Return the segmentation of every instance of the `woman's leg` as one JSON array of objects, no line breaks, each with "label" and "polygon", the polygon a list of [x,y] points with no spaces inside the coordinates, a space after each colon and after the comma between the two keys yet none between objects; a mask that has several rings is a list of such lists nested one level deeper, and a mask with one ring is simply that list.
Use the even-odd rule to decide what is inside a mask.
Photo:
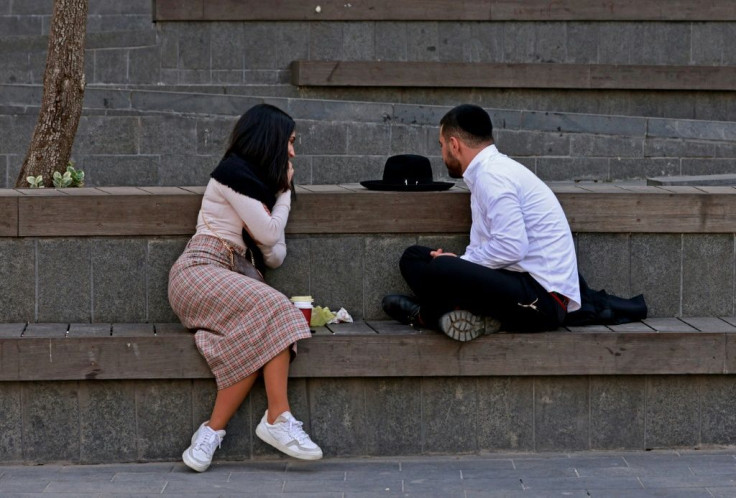
[{"label": "woman's leg", "polygon": [[218,391],[212,413],[208,422],[208,426],[214,430],[224,430],[229,421],[247,396],[260,372],[256,372],[233,385]]},{"label": "woman's leg", "polygon": [[269,361],[263,368],[263,373],[268,405],[268,413],[267,422],[272,425],[278,416],[283,413],[290,410],[287,392],[287,388],[290,359],[289,347]]}]

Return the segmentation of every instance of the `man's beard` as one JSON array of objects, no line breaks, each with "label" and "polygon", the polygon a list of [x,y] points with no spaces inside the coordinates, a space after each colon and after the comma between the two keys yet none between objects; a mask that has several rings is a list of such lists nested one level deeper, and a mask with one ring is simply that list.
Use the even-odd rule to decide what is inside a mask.
[{"label": "man's beard", "polygon": [[449,176],[453,178],[462,178],[462,167],[458,159],[448,153],[448,157],[444,161],[446,166],[448,170]]}]

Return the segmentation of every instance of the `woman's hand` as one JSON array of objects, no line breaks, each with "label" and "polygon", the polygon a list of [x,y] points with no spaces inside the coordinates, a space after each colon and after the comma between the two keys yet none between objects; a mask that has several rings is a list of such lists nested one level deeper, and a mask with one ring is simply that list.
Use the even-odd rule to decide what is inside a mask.
[{"label": "woman's hand", "polygon": [[288,165],[287,176],[288,182],[291,186],[293,179],[294,173],[294,169],[291,161],[288,161]]},{"label": "woman's hand", "polygon": [[439,256],[448,256],[457,257],[457,255],[453,253],[449,252],[444,252],[442,248],[438,248],[437,250],[433,251],[430,252],[430,255],[434,258],[438,257]]}]

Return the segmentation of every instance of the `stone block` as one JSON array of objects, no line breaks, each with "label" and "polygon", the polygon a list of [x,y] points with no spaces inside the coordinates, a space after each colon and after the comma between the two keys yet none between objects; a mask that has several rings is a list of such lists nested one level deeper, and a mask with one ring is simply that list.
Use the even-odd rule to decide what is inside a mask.
[{"label": "stone block", "polygon": [[660,176],[668,176],[679,175],[681,166],[679,158],[641,158],[631,159],[611,158],[609,163],[610,171],[610,178],[613,180],[625,180],[638,178],[641,179]]},{"label": "stone block", "polygon": [[678,119],[648,118],[647,136],[653,137],[670,138],[677,138],[699,140],[732,141],[736,140],[736,123],[713,121]]},{"label": "stone block", "polygon": [[736,143],[716,143],[715,148],[715,156],[721,158],[736,158]]},{"label": "stone block", "polygon": [[182,85],[208,85],[212,84],[212,73],[210,69],[178,69],[178,83]]},{"label": "stone block", "polygon": [[310,156],[298,156],[292,159],[292,164],[295,171],[293,181],[296,186],[303,185],[314,184],[313,177],[313,164],[314,158]]},{"label": "stone block", "polygon": [[349,312],[354,319],[362,319],[364,312],[364,297],[363,282],[364,260],[364,243],[361,237],[338,237],[311,238],[310,251],[310,290],[316,305],[327,306],[333,311],[343,307]]},{"label": "stone block", "polygon": [[478,423],[477,417],[478,409],[478,393],[477,384],[470,379],[462,377],[454,378],[422,378],[422,415],[423,453],[452,453],[473,452],[478,450],[478,439],[477,435]]},{"label": "stone block", "polygon": [[363,276],[364,306],[364,319],[387,319],[380,303],[385,295],[394,293],[405,294],[412,294],[401,275],[399,269],[399,260],[405,249],[415,243],[416,238],[407,236],[369,236],[364,239],[365,268]]},{"label": "stone block", "polygon": [[[309,60],[343,60],[344,32],[343,34],[344,23],[339,23],[316,22],[310,24],[309,46]],[[376,58],[383,59],[378,47],[376,47]],[[376,42],[380,40],[379,32],[377,29],[376,36]]]},{"label": "stone block", "polygon": [[160,49],[157,45],[153,47],[133,48],[128,51],[128,67],[127,82],[133,84],[149,84],[161,82],[161,58]]},{"label": "stone block", "polygon": [[732,158],[716,159],[701,159],[683,158],[682,160],[681,171],[683,175],[703,175],[726,174],[730,174],[734,173],[734,162]]},{"label": "stone block", "polygon": [[266,279],[269,284],[283,293],[287,296],[302,295],[308,295],[311,293],[310,284],[310,242],[309,238],[297,236],[289,236],[286,241],[287,245],[287,256],[282,264],[279,268],[267,270],[265,275]]},{"label": "stone block", "polygon": [[692,117],[695,119],[712,120],[717,120],[726,122],[732,120],[736,113],[736,99],[732,92],[701,92],[694,96],[693,111]]},{"label": "stone block", "polygon": [[310,42],[313,31],[314,24],[308,23],[278,22],[270,25],[277,35],[276,40],[276,53],[271,68],[275,65],[275,68],[286,72],[287,78],[280,80],[284,83],[289,83],[291,74],[289,67],[292,61],[297,60],[305,60],[310,58]]},{"label": "stone block", "polygon": [[382,61],[407,61],[408,34],[406,28],[406,23],[396,22],[380,22],[375,24],[375,60]]},{"label": "stone block", "polygon": [[88,32],[126,31],[139,31],[148,30],[156,33],[151,21],[152,15],[150,11],[146,14],[130,14],[95,16],[88,17]]},{"label": "stone block", "polygon": [[0,461],[4,464],[23,461],[22,435],[21,396],[21,384],[14,382],[2,382],[0,385]]},{"label": "stone block", "polygon": [[358,123],[354,124],[347,124],[347,153],[353,155],[387,155],[390,149],[391,135],[391,129],[389,125],[379,124]]},{"label": "stone block", "polygon": [[599,35],[598,63],[603,64],[631,64],[631,54],[638,51],[640,47],[635,42],[636,29],[633,23],[615,22],[598,22]]},{"label": "stone block", "polygon": [[[5,36],[18,36],[41,35],[45,34],[43,19],[36,16],[26,16],[18,17],[0,16],[0,32]],[[24,2],[15,2],[16,5],[26,3]]]},{"label": "stone block", "polygon": [[[536,159],[535,174],[544,181],[587,180],[607,181],[610,177],[609,158],[551,158],[541,157]],[[522,160],[531,170],[530,158],[523,158]]]},{"label": "stone block", "polygon": [[336,123],[313,121],[303,121],[297,120],[297,134],[295,147],[302,155],[331,154],[347,154],[347,131],[344,123]]},{"label": "stone block", "polygon": [[195,127],[197,135],[196,146],[196,151],[198,155],[208,155],[219,158],[223,155],[229,145],[229,138],[238,118],[201,118],[196,121]]},{"label": "stone block", "polygon": [[73,155],[82,152],[86,154],[113,154],[118,155],[139,153],[139,119],[134,116],[126,117],[82,116],[80,122],[73,150]]},{"label": "stone block", "polygon": [[534,380],[529,377],[485,377],[478,379],[478,443],[480,451],[534,451]]},{"label": "stone block", "polygon": [[80,444],[78,386],[78,382],[31,382],[22,384],[22,390],[23,458],[25,462],[45,463],[50,462],[65,462],[78,463],[80,459]]},{"label": "stone block", "polygon": [[241,71],[245,68],[244,64],[243,49],[247,46],[243,44],[244,37],[244,33],[252,24],[233,22],[219,22],[215,23],[210,23],[210,41],[212,49],[210,55],[211,59],[210,64],[211,69],[216,70],[234,70]]},{"label": "stone block", "polygon": [[189,446],[191,437],[193,433],[192,420],[192,389],[190,380],[158,380],[158,381],[136,382],[136,411],[138,460],[156,461],[179,460],[183,451]]},{"label": "stone block", "polygon": [[567,31],[566,29],[567,23],[563,22],[538,22],[531,23],[534,27],[535,45],[534,58],[531,62],[554,63],[564,63],[567,57]]},{"label": "stone block", "polygon": [[[251,401],[247,397],[237,410],[226,427],[226,435],[221,448],[216,452],[215,460],[242,460],[251,458],[251,448],[254,437],[255,426],[251,425]],[[213,408],[217,391],[214,380],[194,380],[192,386],[192,434],[196,431],[200,424],[209,419]]]},{"label": "stone block", "polygon": [[[333,122],[338,121],[362,123],[386,124],[392,119],[393,105],[385,103],[328,101],[307,99],[289,99],[287,108],[283,108],[296,120],[323,122]],[[297,135],[301,134],[301,127],[297,124]]]},{"label": "stone block", "polygon": [[[0,83],[7,84],[28,84],[32,81],[29,76],[28,55],[20,53],[12,53],[10,54],[3,54],[3,58],[0,62]],[[0,29],[2,29],[2,20],[0,17]]]},{"label": "stone block", "polygon": [[165,151],[174,151],[179,154],[188,155],[195,153],[197,145],[197,118],[164,116],[165,117],[141,117],[140,122],[140,154],[159,154]]},{"label": "stone block", "polygon": [[121,155],[78,155],[77,160],[77,167],[85,171],[85,185],[90,187],[101,186],[124,186],[159,185],[159,177],[158,168],[159,156]]},{"label": "stone block", "polygon": [[590,449],[597,450],[630,449],[644,450],[645,409],[645,378],[636,376],[617,376],[615,377],[590,377]]},{"label": "stone block", "polygon": [[312,158],[312,174],[311,183],[318,184],[355,183],[365,180],[381,179],[383,174],[383,167],[385,163],[385,156],[316,156]]},{"label": "stone block", "polygon": [[35,289],[36,282],[35,271],[35,262],[36,258],[35,241],[24,238],[18,239],[0,239],[0,257],[4,263],[0,267],[0,291],[0,302],[2,302],[2,314],[0,318],[3,322],[35,322],[35,304],[36,300]]},{"label": "stone block", "polygon": [[520,128],[527,130],[566,133],[580,133],[638,137],[645,135],[647,122],[645,118],[621,116],[612,116],[585,114],[532,111],[522,111]]},{"label": "stone block", "polygon": [[647,378],[646,399],[646,421],[645,444],[646,449],[658,448],[693,447],[699,443],[699,433],[700,427],[698,387],[699,381],[698,376],[674,376],[652,376]]},{"label": "stone block", "polygon": [[716,143],[710,142],[701,142],[680,140],[666,139],[650,138],[645,140],[644,145],[644,155],[648,157],[666,157],[670,158],[693,157],[715,157]]},{"label": "stone block", "polygon": [[91,251],[86,239],[75,239],[42,239],[38,241],[38,322],[91,322]]},{"label": "stone block", "polygon": [[569,154],[573,156],[600,157],[643,157],[643,145],[644,139],[641,137],[627,137],[581,134],[570,136],[570,150]]},{"label": "stone block", "polygon": [[631,64],[668,65],[686,65],[691,64],[691,28],[690,23],[668,23],[647,22],[643,23],[636,23],[632,41],[636,49],[629,54]]},{"label": "stone block", "polygon": [[135,384],[128,381],[106,381],[102,382],[81,382],[79,386],[79,421],[80,443],[80,463],[89,464],[112,462],[134,462],[137,458]]},{"label": "stone block", "polygon": [[[241,70],[213,70],[210,72],[211,76],[212,85],[232,85],[251,84],[250,80],[245,80],[244,77],[245,71]],[[262,72],[258,72],[259,75]]]},{"label": "stone block", "polygon": [[736,399],[736,384],[730,376],[709,376],[703,383],[701,389],[701,417],[700,444],[707,445],[729,446],[736,444],[736,414],[732,401]]},{"label": "stone block", "polygon": [[165,155],[160,158],[160,162],[156,176],[157,180],[154,184],[165,186],[205,186],[209,181],[210,175],[219,162],[220,156],[205,156],[195,155],[191,156],[175,155]]},{"label": "stone block", "polygon": [[12,116],[0,116],[0,124],[4,132],[0,134],[0,153],[5,154],[17,154],[24,157],[33,133],[37,116],[23,115],[16,115]]},{"label": "stone block", "polygon": [[129,110],[131,106],[129,92],[111,89],[93,88],[88,87],[85,91],[84,100],[84,104],[85,108],[109,109],[122,110]]},{"label": "stone block", "polygon": [[572,451],[589,449],[590,407],[589,380],[584,377],[544,377],[535,379],[534,389],[535,415],[535,451]]},{"label": "stone block", "polygon": [[533,132],[529,131],[500,130],[495,132],[497,147],[505,154],[515,156],[570,156],[570,150],[571,140],[575,138],[565,134],[559,133]]},{"label": "stone block", "polygon": [[644,294],[648,309],[648,316],[653,317],[677,316],[682,314],[681,305],[681,281],[682,239],[681,235],[671,234],[631,234],[630,240],[631,254],[630,258],[631,270],[631,294]]},{"label": "stone block", "polygon": [[147,317],[150,322],[177,322],[178,318],[171,309],[168,299],[168,273],[174,263],[183,251],[188,239],[184,237],[175,238],[156,238],[148,241],[147,255]]},{"label": "stone block", "polygon": [[566,22],[567,34],[566,46],[567,52],[565,59],[565,63],[586,64],[598,64],[599,31],[597,23],[587,22]]},{"label": "stone block", "polygon": [[713,66],[717,66],[721,65],[723,56],[723,47],[728,43],[724,39],[724,31],[722,23],[702,22],[690,22],[691,34],[691,58],[690,63],[696,65]]},{"label": "stone block", "polygon": [[520,22],[512,22],[504,22],[504,57],[503,62],[512,63],[519,63],[538,62],[536,51],[535,36],[535,28],[534,23]]},{"label": "stone block", "polygon": [[624,297],[629,296],[631,287],[630,274],[630,234],[595,234],[581,233],[577,235],[578,247],[577,251],[579,271],[592,289],[604,289],[609,293]]},{"label": "stone block", "polygon": [[683,247],[682,308],[682,315],[687,316],[731,316],[734,312],[734,238],[732,234],[683,234]]},{"label": "stone block", "polygon": [[92,55],[91,59],[94,65],[93,77],[92,82],[109,84],[112,83],[127,83],[128,77],[128,49],[106,49],[104,50],[92,50],[90,55]]},{"label": "stone block", "polygon": [[423,155],[427,155],[428,133],[428,128],[420,126],[391,125],[391,141],[389,153],[392,155],[409,153]]},{"label": "stone block", "polygon": [[406,51],[407,60],[412,61],[438,61],[440,41],[439,36],[439,22],[412,22],[405,25],[407,35],[406,44],[407,44]]},{"label": "stone block", "polygon": [[421,419],[422,409],[421,379],[414,378],[365,379],[365,422],[370,429],[365,432],[366,445],[365,452],[369,455],[381,456],[415,454],[421,453],[422,447],[421,424],[417,423]]},{"label": "stone block", "polygon": [[342,46],[344,60],[351,61],[369,61],[374,59],[375,36],[375,24],[363,22],[347,22],[343,24],[343,48]]},{"label": "stone block", "polygon": [[90,243],[92,248],[92,285],[93,293],[92,322],[145,322],[148,318],[146,314],[146,257],[147,245],[145,239],[127,239],[123,240],[107,239],[92,239]]},{"label": "stone block", "polygon": [[[322,440],[314,436],[314,412],[311,404],[313,401],[307,379],[289,379],[288,390],[290,410],[294,417],[304,423],[303,428],[324,451],[325,445]],[[255,434],[255,430],[265,413],[268,407],[264,384],[259,379],[252,389],[248,398],[250,402],[250,425],[252,429],[252,434]],[[271,458],[276,457],[287,458],[284,454],[263,442],[257,436],[252,435],[252,457],[264,457]],[[318,401],[321,406],[324,401]]]},{"label": "stone block", "polygon": [[439,26],[439,60],[447,62],[472,62],[474,58],[474,44],[467,41],[472,39],[472,24],[465,22],[455,22],[453,23],[441,23]]},{"label": "stone block", "polygon": [[178,67],[182,69],[193,70],[209,70],[211,67],[211,32],[212,26],[208,23],[186,23],[186,36],[180,36],[178,40],[179,49],[178,54],[179,58]]},{"label": "stone block", "polygon": [[[410,104],[396,104],[394,107],[394,113],[393,118],[395,123],[411,125],[426,125],[434,127],[439,131],[439,123],[441,119],[451,108],[444,106],[433,106]],[[435,142],[438,136],[438,132],[435,136]]]},{"label": "stone block", "polygon": [[[504,23],[498,22],[485,22],[481,23],[469,23],[470,35],[463,40],[459,41],[462,45],[467,47],[468,62],[478,62],[487,63],[502,62],[504,59]],[[449,47],[444,47],[443,55],[447,56],[449,53]]]},{"label": "stone block", "polygon": [[89,15],[101,15],[108,16],[118,14],[130,15],[139,14],[144,14],[151,15],[151,4],[146,0],[130,0],[123,3],[113,0],[95,0],[89,7]]}]

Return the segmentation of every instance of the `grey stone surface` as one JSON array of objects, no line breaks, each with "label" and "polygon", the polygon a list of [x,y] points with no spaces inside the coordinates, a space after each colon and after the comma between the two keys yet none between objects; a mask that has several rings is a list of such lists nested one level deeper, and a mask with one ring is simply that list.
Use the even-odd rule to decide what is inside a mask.
[{"label": "grey stone surface", "polygon": [[21,384],[16,382],[4,382],[0,384],[0,462],[4,463],[13,462],[19,462],[23,460],[22,425],[21,406]]},{"label": "grey stone surface", "polygon": [[535,451],[563,450],[576,451],[589,448],[590,414],[589,378],[576,376],[560,378],[550,377],[536,378],[534,382],[535,422]]},{"label": "grey stone surface", "polygon": [[643,157],[643,138],[639,137],[628,137],[580,134],[571,136],[570,141],[570,155],[576,156],[593,157]]},{"label": "grey stone surface", "polygon": [[598,23],[599,29],[598,63],[603,64],[631,64],[631,54],[638,51],[635,40],[635,30],[633,24],[629,23],[603,22]]},{"label": "grey stone surface", "polygon": [[[333,122],[342,121],[348,124],[366,123],[383,124],[387,125],[393,113],[393,105],[388,103],[330,101],[294,98],[287,101],[288,107],[282,108],[296,120]],[[299,126],[296,134],[300,133]]]},{"label": "grey stone surface", "polygon": [[631,286],[630,236],[626,234],[597,234],[579,233],[577,237],[578,270],[584,277],[590,287],[597,290],[604,289],[610,293],[624,297],[629,297]]},{"label": "grey stone surface", "polygon": [[282,292],[287,296],[304,295],[310,295],[312,291],[310,287],[310,241],[306,237],[292,236],[287,238],[286,242],[287,246],[287,256],[282,264],[278,269],[268,269],[265,276],[268,283],[275,288]]},{"label": "grey stone surface", "polygon": [[500,130],[495,132],[496,143],[500,151],[507,155],[516,156],[566,156],[570,155],[571,140],[575,138],[561,133],[554,133]]},{"label": "grey stone surface", "polygon": [[[341,60],[343,56],[343,41],[344,37],[343,32],[343,23],[330,23],[318,22],[310,25],[309,48],[310,60]],[[380,57],[378,50],[375,54]],[[379,38],[377,34],[376,38]]]},{"label": "grey stone surface", "polygon": [[83,115],[80,120],[73,150],[74,156],[81,153],[90,154],[113,154],[117,155],[128,154],[137,154],[139,150],[140,133],[139,128],[140,124],[138,119],[134,117],[106,117],[95,116],[87,117]]},{"label": "grey stone surface", "polygon": [[[544,181],[558,181],[571,179],[578,180],[593,180],[604,181],[610,179],[610,166],[608,158],[570,158],[540,157],[535,159],[535,165],[534,169],[538,177]],[[529,159],[525,158],[521,161],[530,167]]]},{"label": "grey stone surface", "polygon": [[[426,155],[428,151],[428,128],[419,126],[391,125],[391,142],[389,151],[391,155],[413,153],[413,154]],[[437,140],[437,136],[433,136],[431,140]]]},{"label": "grey stone surface", "polygon": [[469,452],[478,450],[478,438],[477,434],[478,420],[478,392],[476,383],[468,383],[459,378],[434,378],[422,380],[422,412],[423,452],[428,453],[453,452]]},{"label": "grey stone surface", "polygon": [[315,238],[311,239],[310,252],[310,289],[316,305],[326,306],[333,310],[344,307],[355,320],[363,317],[364,309],[364,292],[362,282],[364,267],[364,245],[361,237],[338,237]]},{"label": "grey stone surface", "polygon": [[0,124],[5,133],[0,134],[0,151],[5,154],[15,154],[24,155],[30,142],[37,118],[35,116],[21,115],[11,115],[9,116],[0,116]]},{"label": "grey stone surface", "polygon": [[22,436],[24,461],[41,463],[48,462],[80,462],[80,444],[78,382],[33,382],[22,384]]},{"label": "grey stone surface", "polygon": [[631,294],[643,294],[648,307],[648,316],[652,317],[665,316],[676,316],[682,314],[681,302],[682,276],[682,236],[674,234],[632,234],[630,239],[631,257]]},{"label": "grey stone surface", "polygon": [[312,121],[305,121],[297,120],[298,137],[295,146],[300,152],[300,154],[347,154],[347,131],[343,123],[339,123]]},{"label": "grey stone surface", "polygon": [[196,152],[197,140],[197,122],[196,118],[165,116],[167,117],[144,117],[140,119],[140,139],[139,154],[160,154],[164,151],[171,151],[183,155],[189,155]]},{"label": "grey stone surface", "polygon": [[590,378],[590,448],[603,450],[624,449],[644,449],[645,405],[645,398],[646,378],[637,376],[619,377],[611,378],[599,376]]},{"label": "grey stone surface", "polygon": [[386,158],[384,155],[378,156],[371,155],[367,156],[354,156],[312,156],[312,175],[310,183],[315,184],[356,183],[365,180],[381,179],[383,175],[383,170]]},{"label": "grey stone surface", "polygon": [[218,164],[219,157],[205,156],[197,156],[167,155],[160,158],[160,162],[158,166],[158,170],[148,173],[153,177],[152,184],[156,184],[166,186],[204,186],[209,182],[210,174]]},{"label": "grey stone surface", "polygon": [[567,23],[561,22],[539,22],[534,24],[535,53],[533,62],[554,63],[560,63],[566,61],[567,49],[567,45],[566,40],[567,36],[566,29]]},{"label": "grey stone surface", "polygon": [[356,155],[383,155],[388,153],[390,145],[391,135],[389,126],[385,125],[364,124],[349,124],[346,126],[347,130],[347,150]]},{"label": "grey stone surface", "polygon": [[684,234],[683,241],[682,311],[684,316],[731,316],[734,312],[734,237],[730,234]]},{"label": "grey stone surface", "polygon": [[705,445],[736,445],[736,413],[729,405],[730,401],[736,399],[736,383],[728,376],[711,377],[702,386],[700,394],[701,398],[700,411],[701,415],[700,442]]},{"label": "grey stone surface", "polygon": [[0,239],[0,254],[4,263],[0,266],[0,282],[4,282],[0,287],[0,302],[2,302],[3,321],[10,322],[34,322],[36,313],[35,306],[36,298],[35,289],[36,275],[35,262],[36,258],[35,241],[31,239]]},{"label": "grey stone surface", "polygon": [[615,181],[620,180],[641,179],[654,176],[670,176],[679,174],[681,169],[680,158],[664,158],[660,159],[644,158],[627,159],[623,158],[611,158],[609,163],[610,173],[610,178]]},{"label": "grey stone surface", "polygon": [[465,22],[459,22],[455,23],[444,23],[440,25],[439,36],[439,60],[444,61],[454,61],[469,62],[473,60],[473,43],[468,41],[472,39],[472,24]]},{"label": "grey stone surface", "polygon": [[403,23],[395,22],[381,22],[375,24],[375,60],[390,61],[407,61],[408,34]]},{"label": "grey stone surface", "polygon": [[79,238],[73,239],[39,239],[38,244],[38,321],[45,322],[85,322],[91,320],[91,250],[86,240]]},{"label": "grey stone surface", "polygon": [[358,379],[310,379],[308,385],[308,394],[310,418],[311,436],[322,448],[326,456],[332,457],[364,454],[366,448],[368,435],[372,430],[373,421],[367,419],[366,402],[366,383]]},{"label": "grey stone surface", "polygon": [[[637,48],[630,55],[630,63],[635,64],[674,65],[686,65],[691,63],[691,27],[689,23],[643,22],[645,23],[634,23],[635,27],[633,42]],[[651,43],[655,39],[658,43]]]},{"label": "grey stone surface", "polygon": [[79,384],[79,415],[80,463],[101,463],[113,461],[136,461],[137,455],[135,386],[133,381],[106,381],[104,382],[83,382]]},{"label": "grey stone surface", "polygon": [[93,77],[92,82],[97,83],[127,83],[128,57],[128,50],[112,49],[105,50],[95,50],[91,51],[91,60],[94,65]]},{"label": "grey stone surface", "polygon": [[147,311],[146,316],[149,322],[175,322],[179,320],[171,309],[168,299],[168,273],[175,261],[183,251],[188,239],[181,237],[175,238],[157,238],[148,241],[146,275],[146,297]]},{"label": "grey stone surface", "polygon": [[670,158],[691,157],[715,157],[717,143],[711,142],[704,142],[680,139],[669,139],[649,138],[644,141],[644,153],[645,157],[666,157]]},{"label": "grey stone surface", "polygon": [[[439,60],[439,23],[435,22],[413,22],[405,25],[407,36],[407,59],[414,61],[435,61]],[[483,43],[482,36],[479,35],[474,41]]]},{"label": "grey stone surface", "polygon": [[210,47],[211,45],[209,66],[214,70],[220,69],[233,70],[241,70],[245,69],[244,63],[243,50],[245,46],[243,44],[244,36],[247,26],[242,23],[229,23],[219,22],[217,23],[209,23],[210,27]]},{"label": "grey stone surface", "polygon": [[387,319],[381,307],[381,301],[386,294],[412,294],[401,275],[399,268],[399,260],[405,249],[416,242],[415,237],[388,237],[374,236],[364,238],[365,269],[363,275],[364,315],[365,319]]},{"label": "grey stone surface", "polygon": [[646,399],[646,417],[645,442],[646,448],[692,447],[699,443],[700,416],[699,411],[698,376],[652,376],[647,378]]},{"label": "grey stone surface", "polygon": [[147,461],[168,460],[178,461],[181,455],[188,445],[193,433],[192,422],[192,393],[191,380],[161,380],[154,382],[136,383],[136,410],[138,459]]},{"label": "grey stone surface", "polygon": [[369,455],[384,456],[392,455],[419,454],[422,450],[422,394],[421,386],[422,380],[417,378],[391,378],[389,379],[378,379],[367,381],[365,388],[365,422],[369,430],[365,430],[365,453]]},{"label": "grey stone surface", "polygon": [[357,60],[372,60],[374,56],[375,36],[374,24],[357,21],[355,22],[347,22],[343,24],[343,54],[346,60],[354,61]]},{"label": "grey stone surface", "polygon": [[504,23],[504,57],[503,62],[515,63],[530,62],[535,59],[535,48],[536,40],[534,24],[522,22],[509,21]]},{"label": "grey stone surface", "polygon": [[735,172],[733,158],[723,159],[704,159],[682,158],[682,164],[681,171],[683,175],[696,175],[719,174],[727,174]]},{"label": "grey stone surface", "polygon": [[477,430],[479,450],[495,452],[500,450],[521,451],[532,451],[534,447],[534,382],[533,378],[509,377],[489,377],[477,379],[478,399],[478,426]]},{"label": "grey stone surface", "polygon": [[647,136],[669,138],[679,138],[701,140],[723,140],[721,141],[734,140],[736,137],[736,123],[711,121],[704,122],[695,120],[678,119],[662,119],[648,118],[647,132]]},{"label": "grey stone surface", "polygon": [[633,117],[582,114],[529,111],[523,111],[521,115],[521,128],[527,130],[567,133],[578,133],[612,135],[637,137],[646,134],[646,119]]},{"label": "grey stone surface", "polygon": [[146,322],[146,241],[142,239],[117,240],[111,239],[93,239],[91,243],[92,249],[92,280],[93,304],[92,313],[93,321],[114,322]]},{"label": "grey stone surface", "polygon": [[567,34],[567,52],[565,62],[569,63],[586,64],[594,64],[598,62],[599,32],[598,23],[576,22],[566,22]]},{"label": "grey stone surface", "polygon": [[76,155],[77,167],[85,172],[85,186],[124,186],[155,185],[159,184],[158,164],[161,156],[139,155],[104,155],[82,156]]}]

